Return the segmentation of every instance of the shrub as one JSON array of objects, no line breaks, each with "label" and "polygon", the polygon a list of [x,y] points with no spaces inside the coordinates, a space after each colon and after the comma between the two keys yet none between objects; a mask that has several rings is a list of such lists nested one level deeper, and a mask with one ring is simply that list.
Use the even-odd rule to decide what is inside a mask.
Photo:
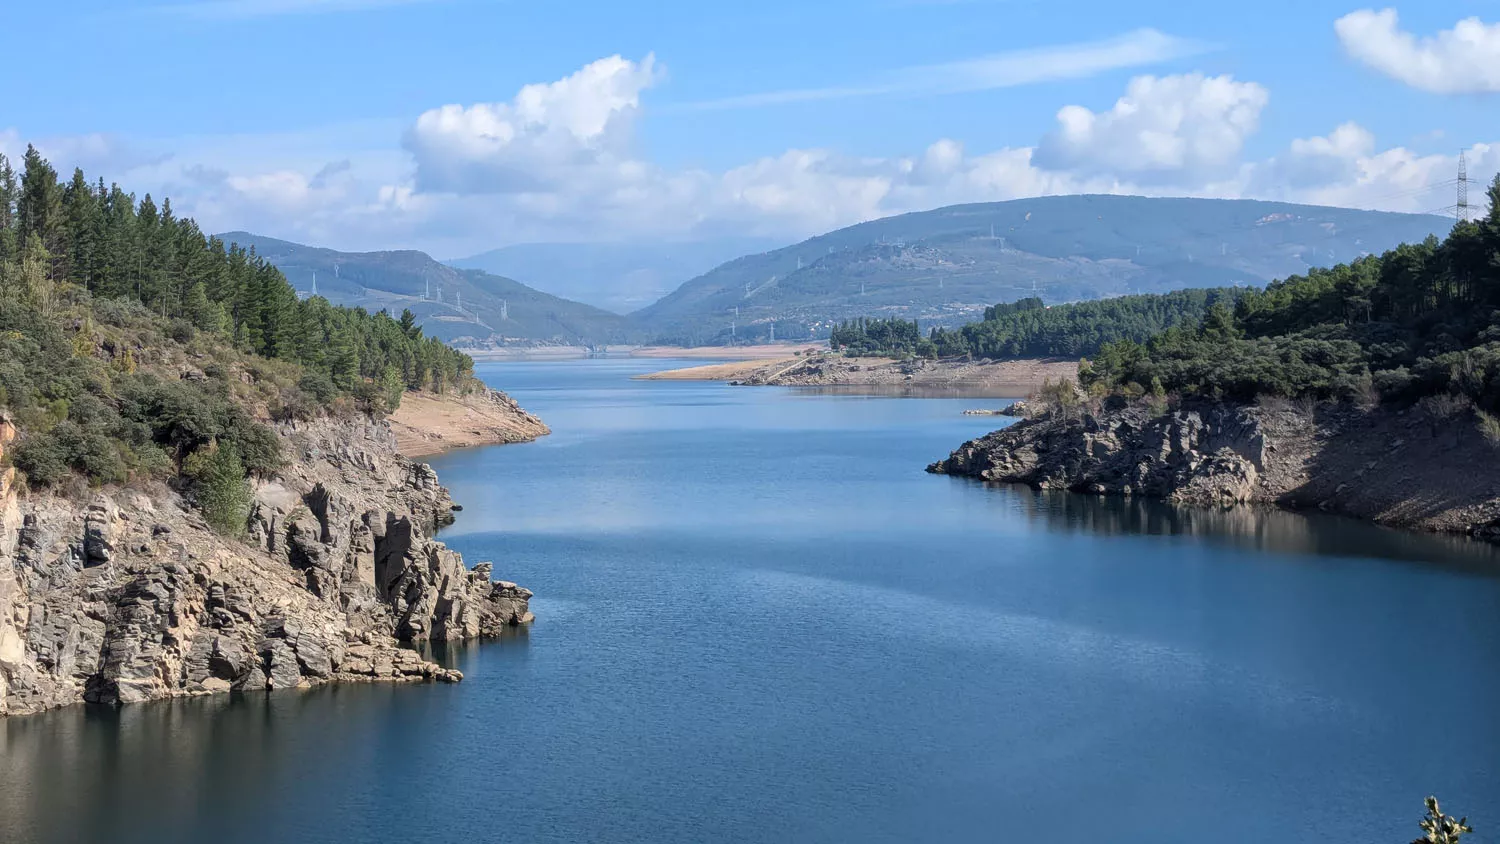
[{"label": "shrub", "polygon": [[70,469],[67,463],[66,456],[55,438],[33,433],[20,441],[12,451],[12,464],[26,475],[28,485],[34,488],[43,488],[53,486],[69,473]]}]

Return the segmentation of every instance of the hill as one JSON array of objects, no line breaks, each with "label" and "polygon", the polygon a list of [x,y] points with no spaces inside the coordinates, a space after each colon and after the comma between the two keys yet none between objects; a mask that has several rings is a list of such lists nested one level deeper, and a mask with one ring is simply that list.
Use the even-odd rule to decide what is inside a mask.
[{"label": "hill", "polygon": [[536,290],[509,278],[447,266],[416,250],[358,253],[339,252],[236,231],[218,236],[227,243],[253,249],[257,255],[280,270],[303,297],[309,294],[316,276],[317,293],[335,304],[396,313],[409,308],[427,334],[465,347],[525,343],[593,344],[622,341],[626,332],[626,320],[618,315]]},{"label": "hill", "polygon": [[1200,322],[1167,327],[1142,342],[1125,337],[1105,345],[1078,369],[1083,392],[1064,384],[1045,387],[1026,421],[963,446],[929,471],[1102,494],[1161,497],[1194,504],[1262,503],[1348,514],[1395,526],[1458,532],[1500,541],[1500,282],[1500,182],[1498,176],[1488,190],[1489,212],[1484,219],[1456,224],[1447,238],[1402,245],[1386,253],[1296,275],[1228,302],[1211,303]]},{"label": "hill", "polygon": [[667,297],[633,315],[643,330],[659,339],[693,343],[727,340],[732,319],[738,339],[765,339],[774,323],[776,336],[788,339],[826,333],[835,322],[862,316],[915,318],[932,325],[954,325],[980,318],[986,306],[1034,295],[1054,303],[1199,287],[1263,285],[1322,264],[1351,260],[1447,231],[1453,223],[1446,218],[1256,201],[1114,196],[1055,196],[1004,202],[955,206],[862,223],[774,251],[733,260],[687,283]]},{"label": "hill", "polygon": [[194,220],[174,216],[169,199],[140,198],[76,171],[66,183],[33,147],[27,147],[20,179],[0,154],[0,719],[80,702],[119,704],[214,693],[307,687],[333,682],[459,680],[463,675],[426,660],[397,642],[470,639],[529,622],[528,590],[491,579],[491,566],[471,568],[428,534],[453,519],[454,503],[429,467],[402,456],[385,416],[413,396],[429,419],[434,405],[453,415],[480,412],[486,439],[526,439],[546,433],[546,426],[474,379],[471,359],[391,316],[333,306],[320,296],[300,300],[279,271],[244,250],[204,236]]},{"label": "hill", "polygon": [[447,261],[450,266],[481,271],[520,280],[527,285],[553,295],[624,314],[643,308],[672,292],[679,285],[737,257],[774,248],[783,242],[741,237],[679,243],[529,243],[504,247],[466,258]]}]

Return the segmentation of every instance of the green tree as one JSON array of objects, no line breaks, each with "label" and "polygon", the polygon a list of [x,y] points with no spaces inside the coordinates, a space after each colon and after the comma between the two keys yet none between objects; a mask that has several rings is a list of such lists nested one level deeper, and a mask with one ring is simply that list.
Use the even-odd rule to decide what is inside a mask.
[{"label": "green tree", "polygon": [[7,157],[0,152],[0,272],[3,272],[4,265],[9,261],[13,260],[18,251],[19,240],[17,236],[15,215],[19,189],[16,179],[16,175]]},{"label": "green tree", "polygon": [[1500,173],[1497,173],[1487,191],[1487,197],[1489,202],[1488,221],[1492,227],[1500,228]]},{"label": "green tree", "polygon": [[230,536],[240,536],[243,532],[250,513],[251,495],[246,479],[244,465],[233,443],[214,443],[194,453],[184,465],[184,472],[195,480],[197,500],[205,519],[215,530]]},{"label": "green tree", "polygon": [[42,245],[55,260],[62,254],[62,191],[57,181],[57,174],[48,161],[32,146],[28,145],[25,155],[16,211],[18,238],[22,244],[32,233],[39,237]]}]

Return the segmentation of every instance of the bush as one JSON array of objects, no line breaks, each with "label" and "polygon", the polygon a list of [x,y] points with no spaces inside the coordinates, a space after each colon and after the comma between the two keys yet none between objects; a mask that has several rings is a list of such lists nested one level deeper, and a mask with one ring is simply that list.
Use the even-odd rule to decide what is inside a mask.
[{"label": "bush", "polygon": [[74,470],[96,485],[124,481],[126,474],[124,462],[110,438],[98,429],[84,427],[72,421],[64,421],[43,432],[32,432],[15,448],[13,464],[26,474],[29,485],[38,488],[55,486]]},{"label": "bush", "polygon": [[25,474],[29,487],[43,488],[55,485],[71,471],[64,453],[55,438],[33,433],[20,441],[11,452],[13,465]]}]

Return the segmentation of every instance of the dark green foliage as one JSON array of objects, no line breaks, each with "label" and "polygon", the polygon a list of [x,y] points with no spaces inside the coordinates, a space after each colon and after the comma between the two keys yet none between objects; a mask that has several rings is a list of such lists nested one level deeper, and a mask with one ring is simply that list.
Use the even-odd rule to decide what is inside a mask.
[{"label": "dark green foliage", "polygon": [[896,357],[934,357],[937,349],[932,342],[922,336],[918,322],[898,319],[876,320],[862,318],[844,323],[833,329],[830,339],[831,348],[837,351],[841,350],[853,355],[880,355]]},{"label": "dark green foliage", "polygon": [[1248,291],[1237,288],[1187,290],[1158,295],[1139,295],[1047,307],[1039,298],[1028,298],[1012,304],[1000,304],[986,310],[984,320],[952,331],[934,330],[931,338],[940,356],[967,354],[982,358],[1047,357],[1080,357],[1094,354],[1104,345],[1122,340],[1142,341],[1170,327],[1197,324],[1213,303],[1232,303]]},{"label": "dark green foliage", "polygon": [[243,532],[250,512],[251,494],[245,479],[245,467],[234,445],[230,443],[213,445],[199,452],[185,465],[184,470],[194,481],[197,503],[206,520],[213,528],[226,535],[237,536]]},{"label": "dark green foliage", "polygon": [[[1372,394],[1391,401],[1412,401],[1427,395],[1447,394],[1466,398],[1486,410],[1500,409],[1500,215],[1493,210],[1485,221],[1457,223],[1446,240],[1403,245],[1387,253],[1293,277],[1240,297],[1232,314],[1215,306],[1199,328],[1172,328],[1141,342],[1124,340],[1105,346],[1083,373],[1084,381],[1111,387],[1150,384],[1154,378],[1173,392],[1245,399],[1264,394],[1292,397],[1354,398]],[[1499,185],[1490,191],[1500,203]]]},{"label": "dark green foliage", "polygon": [[[472,360],[386,314],[334,307],[319,297],[302,302],[279,271],[248,251],[204,236],[192,219],[177,218],[169,201],[134,197],[76,171],[64,186],[46,160],[29,147],[20,179],[0,155],[0,417],[13,419],[22,433],[10,457],[34,488],[53,486],[76,474],[97,485],[151,477],[191,486],[211,522],[229,534],[242,527],[246,475],[272,476],[282,463],[276,434],[252,416],[247,394],[273,413],[307,417],[338,407],[382,413],[395,409],[405,389],[465,389],[472,383]],[[202,358],[202,373],[183,363]]]}]

